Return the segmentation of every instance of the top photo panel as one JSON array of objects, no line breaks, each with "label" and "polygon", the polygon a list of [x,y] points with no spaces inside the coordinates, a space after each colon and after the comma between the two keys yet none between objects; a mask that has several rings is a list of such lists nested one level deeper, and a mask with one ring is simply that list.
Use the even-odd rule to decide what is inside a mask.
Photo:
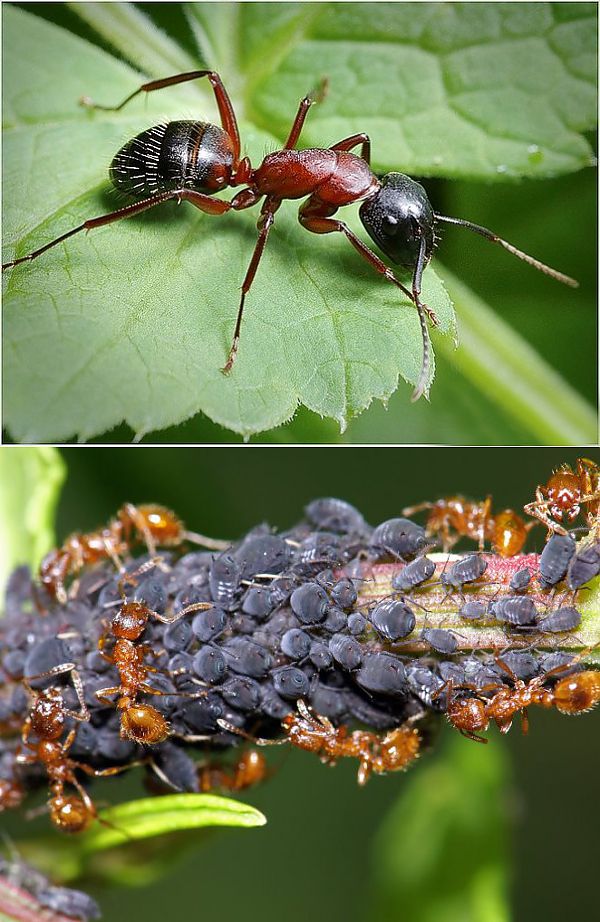
[{"label": "top photo panel", "polygon": [[597,235],[597,5],[593,3],[328,3],[3,4],[3,441],[23,443],[269,443],[511,445],[584,445],[598,442]]}]

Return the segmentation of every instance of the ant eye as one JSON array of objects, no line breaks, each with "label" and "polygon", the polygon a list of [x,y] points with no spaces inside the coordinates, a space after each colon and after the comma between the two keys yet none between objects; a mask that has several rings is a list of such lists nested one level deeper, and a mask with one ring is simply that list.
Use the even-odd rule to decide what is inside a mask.
[{"label": "ant eye", "polygon": [[397,234],[398,222],[397,218],[392,215],[385,215],[382,219],[382,229],[384,234],[389,235],[393,235]]}]

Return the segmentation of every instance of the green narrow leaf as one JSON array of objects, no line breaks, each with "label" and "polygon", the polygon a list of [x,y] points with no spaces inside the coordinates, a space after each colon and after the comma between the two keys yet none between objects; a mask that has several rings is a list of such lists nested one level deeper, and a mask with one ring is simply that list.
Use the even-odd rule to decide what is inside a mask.
[{"label": "green narrow leaf", "polygon": [[414,922],[508,922],[510,915],[508,904],[510,853],[508,817],[509,773],[508,757],[500,740],[494,737],[487,746],[470,743],[454,732],[443,755],[408,778],[401,797],[386,818],[375,840],[371,854],[371,893],[369,918],[382,922],[397,922],[399,915]]},{"label": "green narrow leaf", "polygon": [[107,825],[96,823],[90,830],[80,837],[82,852],[87,854],[126,844],[132,840],[141,840],[173,832],[208,827],[228,826],[249,828],[265,825],[267,820],[259,810],[238,801],[209,794],[175,794],[158,797],[137,799],[110,808],[102,812],[101,818]]},{"label": "green narrow leaf", "polygon": [[54,517],[60,491],[66,472],[64,462],[57,451],[51,447],[9,448],[0,448],[0,586],[3,586],[8,575],[14,567],[26,563],[35,569],[43,556],[54,544]]},{"label": "green narrow leaf", "polygon": [[[402,380],[417,381],[423,348],[414,306],[376,276],[339,235],[313,236],[299,228],[291,202],[281,209],[247,303],[239,358],[229,378],[220,373],[231,339],[241,285],[256,238],[255,211],[211,218],[171,202],[148,214],[74,237],[40,258],[7,274],[5,293],[5,420],[15,438],[24,442],[91,438],[125,421],[138,437],[203,413],[212,421],[246,437],[283,424],[301,405],[344,426],[377,399],[387,401]],[[308,117],[305,144],[322,144],[365,128],[372,134],[376,169],[399,168],[445,175],[464,173],[502,179],[509,175],[545,175],[589,163],[589,150],[580,133],[593,122],[589,52],[594,11],[587,4],[567,21],[546,4],[492,5],[379,4],[376,17],[371,4],[283,4],[273,13],[271,4],[193,5],[186,10],[204,54],[212,53],[239,103],[244,147],[256,163],[285,137],[299,98],[326,70],[332,83],[329,97]],[[208,86],[174,87],[135,101],[120,113],[80,111],[75,102],[84,94],[103,102],[120,101],[145,78],[87,43],[20,10],[5,9],[6,50],[5,221],[7,259],[27,252],[88,218],[115,209],[117,202],[102,180],[111,157],[123,142],[160,118],[187,115],[217,120]],[[438,315],[442,334],[455,331],[450,298],[430,267],[424,277],[424,296]],[[540,92],[544,99],[511,138],[503,121]],[[432,74],[443,65],[454,89],[442,98],[430,92]],[[487,81],[472,41],[475,29],[494,67],[494,86]],[[463,107],[482,105],[477,126],[457,110],[457,99]],[[525,135],[544,155],[526,168]],[[553,99],[561,98],[551,117],[547,93],[539,82],[550,81]],[[111,6],[108,17],[130,16],[130,6]],[[364,237],[358,218],[349,210],[344,219]],[[143,44],[143,31],[134,22],[137,44]],[[574,100],[565,112],[561,93]],[[106,15],[94,5],[89,15]],[[216,14],[222,29],[208,22]]]}]

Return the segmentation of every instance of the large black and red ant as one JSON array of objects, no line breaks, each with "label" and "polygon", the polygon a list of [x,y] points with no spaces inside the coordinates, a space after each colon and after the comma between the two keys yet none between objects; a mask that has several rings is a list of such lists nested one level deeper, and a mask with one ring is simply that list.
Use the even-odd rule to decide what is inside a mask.
[{"label": "large black and red ant", "polygon": [[[141,92],[148,92],[204,77],[209,78],[220,114],[221,127],[198,121],[175,121],[154,126],[124,144],[110,165],[110,179],[116,188],[139,201],[102,216],[88,220],[27,255],[4,264],[3,269],[31,260],[74,234],[126,218],[173,199],[189,202],[205,213],[216,215],[253,206],[264,198],[257,224],[260,233],[243,283],[234,334],[223,373],[231,371],[238,349],[245,297],[251,287],[277,211],[283,200],[306,198],[299,210],[299,221],[305,229],[315,234],[342,233],[363,259],[414,302],[419,318],[423,342],[423,358],[419,378],[411,399],[416,400],[428,389],[431,364],[427,319],[436,326],[436,315],[421,299],[422,274],[433,253],[436,227],[439,222],[461,225],[498,244],[537,269],[566,284],[577,287],[576,281],[527,255],[486,228],[468,221],[435,213],[421,184],[401,173],[391,172],[380,179],[370,170],[370,137],[364,133],[353,134],[326,148],[295,150],[310,106],[324,96],[326,81],[301,101],[284,148],[267,155],[255,170],[247,157],[241,158],[240,136],[233,106],[219,75],[210,70],[198,70],[144,83],[117,106],[97,105],[85,96],[80,102],[89,107],[117,112]],[[410,289],[400,282],[390,268],[342,221],[333,217],[340,207],[360,202],[359,216],[368,234],[391,261],[412,274]],[[224,188],[246,185],[230,202],[210,197]],[[350,152],[360,146],[360,156]]]}]

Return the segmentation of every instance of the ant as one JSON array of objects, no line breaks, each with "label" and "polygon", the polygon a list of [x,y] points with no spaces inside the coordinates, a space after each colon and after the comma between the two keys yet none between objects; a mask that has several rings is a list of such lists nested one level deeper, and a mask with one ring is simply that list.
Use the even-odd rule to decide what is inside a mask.
[{"label": "ant", "polygon": [[[21,746],[15,757],[17,764],[30,765],[40,763],[44,766],[49,780],[50,797],[48,802],[51,822],[61,831],[75,833],[85,830],[93,820],[98,818],[93,802],[74,774],[78,769],[91,776],[108,776],[123,771],[125,767],[115,767],[98,770],[70,758],[68,754],[75,740],[76,729],[72,728],[61,742],[67,717],[79,721],[89,721],[90,714],[85,703],[81,679],[73,663],[64,663],[22,682],[34,699],[33,705],[22,727]],[[56,676],[70,672],[81,710],[75,712],[65,706],[60,688],[53,686],[42,691],[33,690],[28,680]],[[77,795],[65,795],[65,788],[67,784],[76,789]],[[35,743],[31,741],[32,733],[36,739]]]},{"label": "ant", "polygon": [[255,738],[221,718],[217,722],[223,729],[241,736],[260,746],[279,745],[287,743],[310,752],[318,753],[325,764],[333,765],[342,757],[357,758],[360,762],[358,777],[358,784],[364,787],[372,773],[379,774],[406,769],[419,754],[421,738],[417,729],[409,725],[416,718],[389,732],[382,738],[371,732],[359,730],[349,733],[346,726],[335,727],[326,717],[313,713],[303,700],[299,699],[297,703],[297,712],[285,716],[281,723],[287,738],[280,740]]},{"label": "ant", "polygon": [[583,506],[587,506],[586,521],[591,526],[597,527],[600,510],[600,469],[595,462],[585,458],[578,458],[575,471],[566,463],[561,465],[549,478],[546,485],[536,487],[536,500],[524,506],[524,511],[538,519],[547,526],[549,537],[554,532],[564,535],[569,534],[562,524],[564,518],[570,523],[574,521],[580,513]]},{"label": "ant", "polygon": [[440,535],[444,552],[449,552],[463,535],[478,542],[479,550],[483,550],[485,541],[489,540],[494,551],[502,557],[518,556],[524,546],[528,533],[537,523],[533,522],[527,523],[514,511],[508,509],[496,514],[492,514],[492,497],[488,496],[484,501],[471,501],[459,496],[438,499],[435,503],[425,502],[402,510],[402,514],[409,516],[423,510],[429,510],[426,526],[427,536]]},{"label": "ant", "polygon": [[[436,326],[436,314],[421,300],[421,283],[423,272],[432,257],[438,222],[463,226],[499,245],[528,264],[563,283],[576,287],[579,283],[514,247],[491,231],[472,222],[435,213],[422,185],[404,174],[392,171],[379,179],[370,168],[371,140],[366,133],[356,133],[326,148],[296,149],[309,108],[325,96],[327,79],[301,101],[283,149],[268,154],[255,170],[247,157],[241,158],[240,136],[233,105],[218,73],[208,70],[196,70],[145,83],[115,106],[103,106],[83,96],[81,103],[90,108],[119,111],[139,94],[206,77],[212,86],[222,127],[199,121],[175,121],[151,127],[126,143],[114,157],[109,172],[114,187],[138,201],[105,215],[88,220],[32,252],[2,265],[5,269],[33,259],[74,234],[126,218],[170,200],[187,201],[206,214],[217,215],[248,208],[264,199],[257,224],[259,234],[243,284],[233,338],[223,372],[230,373],[237,355],[245,298],[251,287],[277,211],[284,200],[306,198],[299,210],[299,221],[306,230],[314,234],[342,233],[351,245],[374,270],[408,297],[417,309],[423,344],[423,358],[418,381],[411,400],[416,400],[428,390],[431,364],[427,319]],[[343,222],[333,217],[340,207],[360,202],[359,216],[369,236],[390,261],[412,274],[410,289],[400,282],[386,263]],[[228,201],[210,198],[218,191],[243,184],[247,186]],[[351,152],[360,146],[360,156]]]},{"label": "ant", "polygon": [[126,502],[107,526],[90,533],[75,533],[69,536],[61,547],[52,551],[44,557],[40,566],[40,581],[50,594],[64,604],[67,598],[64,584],[68,576],[76,574],[86,565],[94,564],[109,557],[118,569],[122,570],[120,557],[128,552],[132,544],[143,541],[152,555],[156,553],[157,546],[175,547],[187,540],[211,549],[222,550],[230,546],[229,542],[212,539],[186,530],[184,525],[172,511],[159,505],[151,504],[137,506]]},{"label": "ant", "polygon": [[[494,661],[512,679],[513,687],[491,685],[476,689],[478,693],[497,689],[491,699],[487,700],[476,697],[459,698],[452,695],[453,685],[449,683],[447,717],[451,724],[465,736],[478,742],[487,743],[477,732],[486,731],[491,720],[495,721],[501,733],[505,734],[510,730],[514,715],[522,711],[522,731],[527,734],[529,725],[527,707],[534,705],[546,708],[555,707],[562,714],[578,715],[589,711],[600,702],[600,672],[588,670],[560,679],[551,691],[543,687],[543,683],[552,675],[564,670],[566,666],[559,666],[527,682],[518,678],[506,663],[497,654]],[[584,657],[590,651],[584,651],[577,659]],[[460,686],[476,690],[473,686]]]},{"label": "ant", "polygon": [[206,764],[199,767],[198,772],[199,790],[203,793],[209,793],[215,789],[222,789],[233,792],[240,791],[263,781],[267,775],[267,764],[263,754],[254,750],[250,750],[243,753],[235,763],[230,768],[215,764]]},{"label": "ant", "polygon": [[[192,612],[213,607],[212,603],[194,603],[184,608],[176,615],[167,618],[138,601],[127,601],[123,588],[124,579],[118,584],[123,597],[123,603],[98,641],[98,648],[103,658],[117,668],[120,682],[118,686],[104,688],[96,691],[95,695],[98,700],[105,701],[112,695],[119,695],[116,706],[120,713],[120,737],[137,743],[150,745],[164,741],[169,734],[169,726],[162,714],[151,705],[138,703],[137,699],[140,693],[164,696],[170,694],[187,697],[199,697],[206,693],[163,692],[147,684],[148,673],[160,673],[159,669],[144,662],[144,657],[147,653],[158,655],[148,644],[136,643],[143,633],[150,618],[155,618],[163,624],[171,624]],[[135,582],[135,577],[156,565],[156,559],[143,564],[134,574],[127,575],[126,581]],[[110,634],[115,639],[111,654],[103,652]]]}]

